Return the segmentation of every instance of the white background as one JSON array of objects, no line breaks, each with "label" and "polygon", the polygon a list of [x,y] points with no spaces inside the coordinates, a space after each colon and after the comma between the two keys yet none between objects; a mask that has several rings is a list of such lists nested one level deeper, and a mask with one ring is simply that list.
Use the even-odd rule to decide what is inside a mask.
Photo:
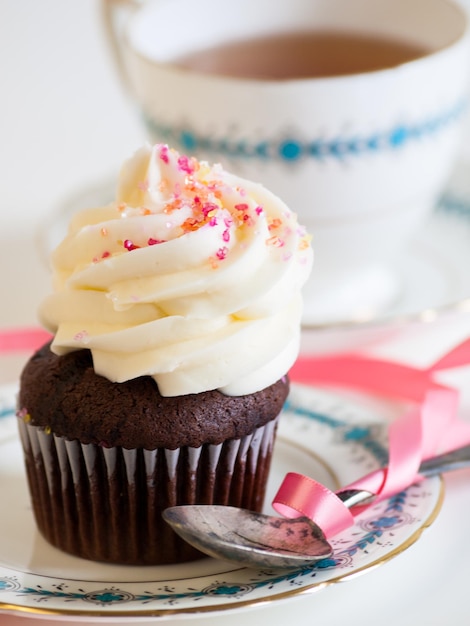
[{"label": "white background", "polygon": [[[81,190],[106,181],[115,174],[122,161],[138,147],[145,137],[133,107],[121,89],[103,37],[97,0],[0,0],[0,327],[36,324],[36,306],[49,289],[49,275],[42,251],[41,227]],[[203,618],[203,624],[239,625],[242,621],[248,624],[314,624],[318,626],[359,625],[403,626],[442,625],[463,626],[469,624],[470,550],[467,525],[470,518],[470,476],[467,471],[447,477],[447,495],[441,515],[419,541],[396,559],[365,575],[328,588],[316,594],[238,614]],[[470,332],[468,313],[417,329],[411,329],[378,349],[383,353],[424,363]],[[16,381],[23,357],[0,358],[0,382]],[[31,622],[27,617],[0,615],[0,626],[25,626]],[[470,391],[470,375],[467,369],[452,375],[451,380]],[[462,407],[463,414],[470,419],[470,404],[466,392]],[[191,621],[178,619],[174,623],[185,624]]]}]

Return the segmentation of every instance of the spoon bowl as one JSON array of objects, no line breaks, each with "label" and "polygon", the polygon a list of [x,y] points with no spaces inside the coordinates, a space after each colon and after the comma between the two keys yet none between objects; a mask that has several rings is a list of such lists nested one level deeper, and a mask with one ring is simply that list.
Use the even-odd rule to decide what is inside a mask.
[{"label": "spoon bowl", "polygon": [[163,513],[163,517],[182,538],[207,555],[236,562],[242,565],[253,567],[280,568],[292,568],[301,567],[323,559],[332,555],[332,549],[321,529],[307,517],[288,519],[263,514],[239,508],[221,505],[184,505],[167,508]]}]

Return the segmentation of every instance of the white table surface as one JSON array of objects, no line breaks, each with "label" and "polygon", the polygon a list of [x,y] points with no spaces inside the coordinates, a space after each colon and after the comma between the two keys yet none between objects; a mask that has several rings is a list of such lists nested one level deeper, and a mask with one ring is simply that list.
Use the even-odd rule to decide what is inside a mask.
[{"label": "white table surface", "polygon": [[[145,137],[131,104],[122,93],[102,37],[97,0],[66,2],[62,0],[0,0],[0,255],[0,327],[36,324],[36,307],[49,288],[49,273],[37,241],[42,227],[64,203],[81,189],[97,184],[115,174],[122,160],[138,147]],[[446,477],[446,497],[439,517],[416,543],[397,557],[370,572],[315,593],[237,613],[202,618],[204,624],[232,625],[247,624],[314,624],[318,626],[361,625],[401,626],[442,625],[463,626],[470,623],[469,597],[470,587],[470,542],[467,537],[470,514],[470,472],[462,471]],[[462,313],[445,317],[433,323],[408,328],[372,349],[380,354],[417,364],[425,364],[470,333],[470,313]],[[470,367],[445,375],[445,381],[462,387],[462,416],[470,421]],[[0,357],[0,383],[15,381],[26,356]],[[24,626],[47,623],[17,614],[0,614],[0,626]],[[172,622],[179,625],[193,623],[194,619],[174,618]]]}]

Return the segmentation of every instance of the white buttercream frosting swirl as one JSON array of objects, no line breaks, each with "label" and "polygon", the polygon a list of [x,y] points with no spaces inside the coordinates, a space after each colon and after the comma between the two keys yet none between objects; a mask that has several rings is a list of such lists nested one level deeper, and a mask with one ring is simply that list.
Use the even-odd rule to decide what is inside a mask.
[{"label": "white buttercream frosting swirl", "polygon": [[226,173],[220,166],[210,166],[159,144],[141,148],[122,168],[116,201],[106,206],[82,211],[71,222],[67,236],[52,255],[55,292],[46,298],[40,309],[40,320],[55,336],[51,349],[59,355],[82,348],[91,349],[95,372],[117,383],[148,374],[154,378],[162,395],[175,396],[217,389],[232,396],[253,393],[275,382],[288,372],[298,353],[302,299],[301,289],[309,274],[313,257],[307,234],[284,203],[262,186]]}]

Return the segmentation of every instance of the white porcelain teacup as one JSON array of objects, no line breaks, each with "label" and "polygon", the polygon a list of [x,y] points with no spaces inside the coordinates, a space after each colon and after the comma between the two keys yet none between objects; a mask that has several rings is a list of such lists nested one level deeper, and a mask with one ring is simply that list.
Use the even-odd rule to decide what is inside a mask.
[{"label": "white porcelain teacup", "polygon": [[[456,156],[467,102],[470,57],[469,34],[465,13],[450,0],[238,0],[230,3],[217,0],[157,0],[137,4],[128,21],[119,47],[127,84],[147,126],[150,140],[165,142],[182,151],[220,163],[240,175],[263,183],[287,202],[314,237],[315,267],[305,293],[305,323],[366,319],[387,307],[399,291],[399,278],[393,271],[393,262],[429,214],[444,188]],[[299,77],[294,61],[288,69],[280,68],[284,56],[288,58],[289,46],[285,34],[313,32],[377,38],[391,42],[404,57],[392,56],[391,67],[385,67],[379,47],[368,52],[365,66],[350,70],[341,60],[337,75],[317,76],[308,69]],[[236,56],[240,66],[234,69],[223,58],[223,44],[241,41]],[[271,59],[268,77],[256,74],[256,65],[265,55]],[[195,53],[214,46],[204,62],[215,63],[215,70],[204,69]],[[250,39],[258,39],[257,49],[244,60],[241,51]],[[268,36],[281,37],[268,55],[261,40]],[[326,63],[335,59],[330,50],[316,55]],[[346,58],[354,55],[348,42]],[[296,61],[306,61],[303,52]],[[406,52],[405,44],[416,48]]]}]

